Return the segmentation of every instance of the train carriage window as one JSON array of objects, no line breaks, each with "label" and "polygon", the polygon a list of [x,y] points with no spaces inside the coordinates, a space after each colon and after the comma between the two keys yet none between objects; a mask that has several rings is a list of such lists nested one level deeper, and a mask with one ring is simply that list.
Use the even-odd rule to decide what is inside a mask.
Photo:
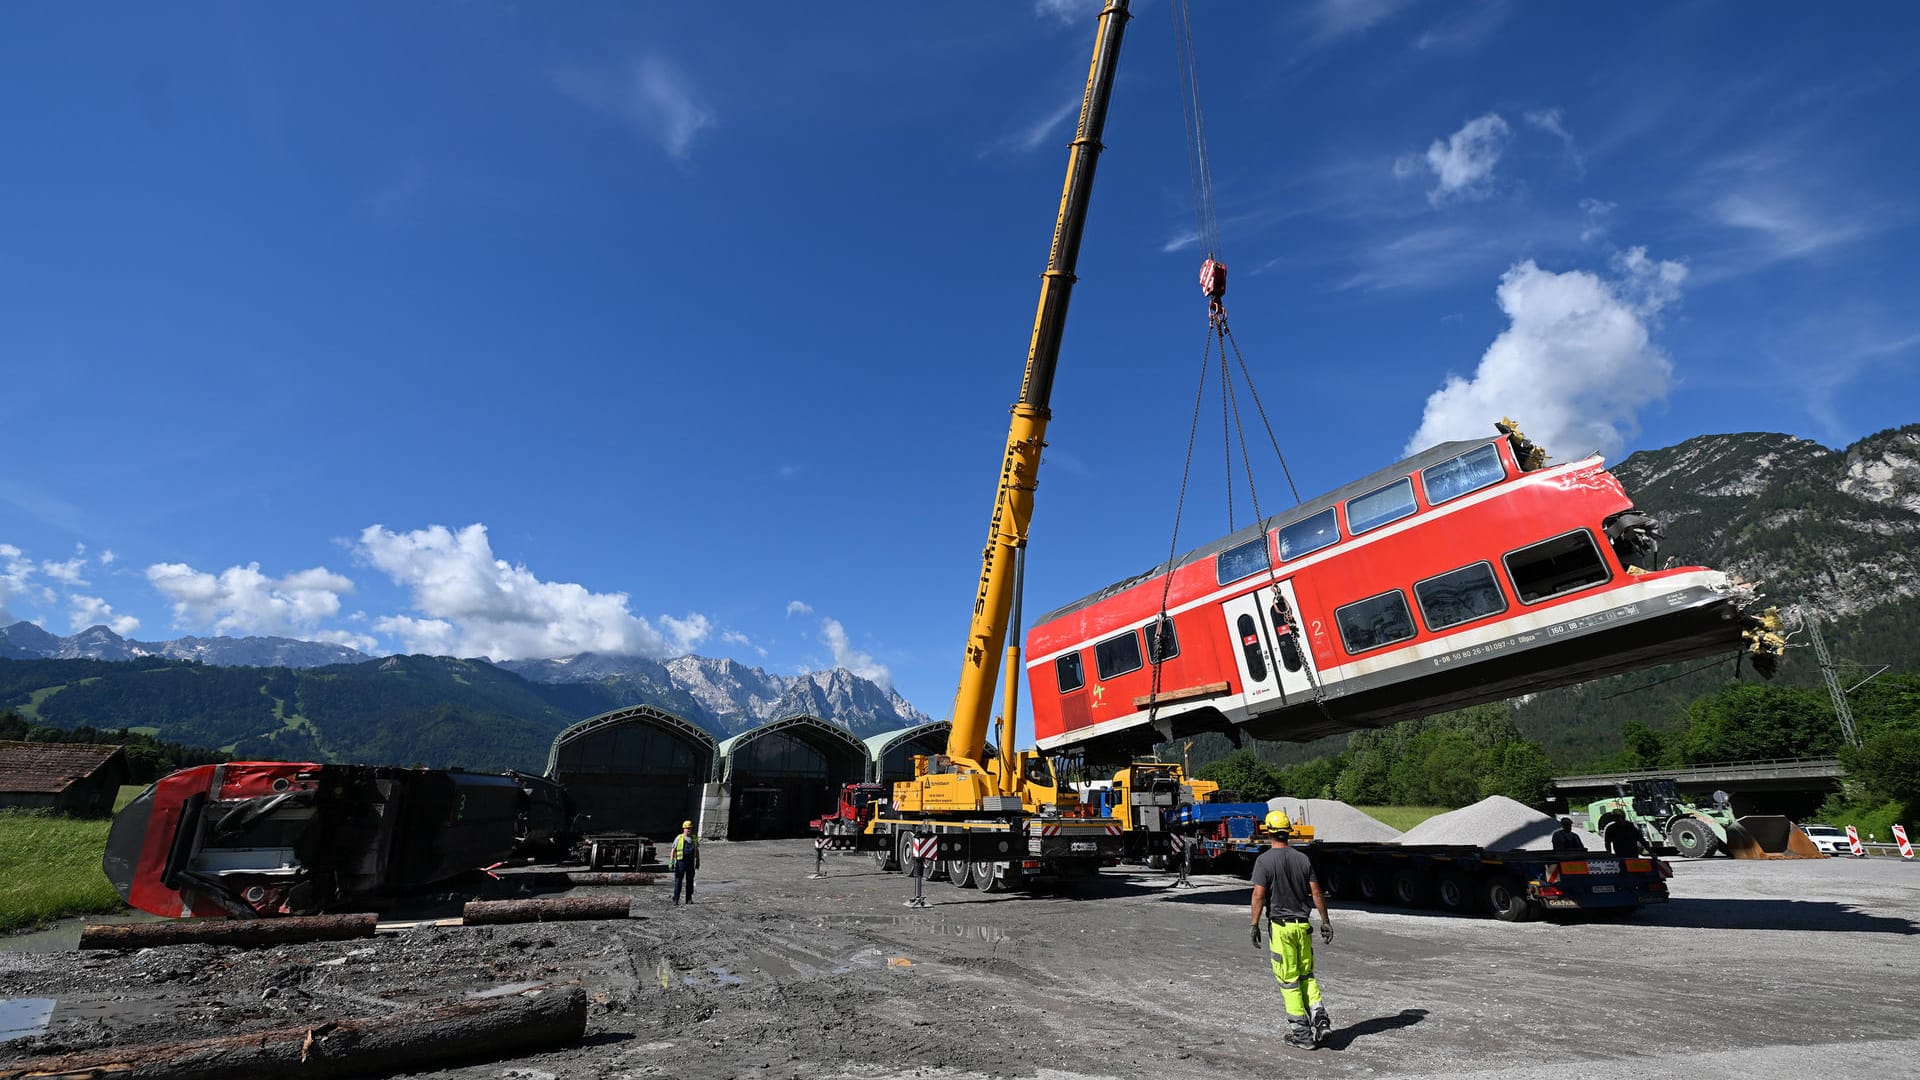
[{"label": "train carriage window", "polygon": [[1108,679],[1139,669],[1143,664],[1138,632],[1130,632],[1095,644],[1096,667],[1100,678]]},{"label": "train carriage window", "polygon": [[1217,557],[1217,583],[1224,585],[1269,569],[1265,534],[1257,538],[1222,552]]},{"label": "train carriage window", "polygon": [[1055,663],[1057,680],[1060,693],[1065,693],[1080,689],[1084,684],[1083,670],[1079,652],[1072,652],[1058,657]]},{"label": "train carriage window", "polygon": [[1411,638],[1415,635],[1415,627],[1404,596],[1398,589],[1336,609],[1336,621],[1348,654],[1355,654]]},{"label": "train carriage window", "polygon": [[1169,618],[1163,618],[1142,628],[1149,662],[1162,663],[1179,655],[1179,640],[1173,621]]},{"label": "train carriage window", "polygon": [[1437,505],[1498,482],[1506,475],[1495,446],[1489,443],[1467,453],[1424,469],[1421,474],[1429,502]]},{"label": "train carriage window", "polygon": [[1346,505],[1349,531],[1357,535],[1411,515],[1417,511],[1410,478],[1403,478],[1393,483],[1349,500]]},{"label": "train carriage window", "polygon": [[1414,585],[1415,597],[1428,628],[1437,631],[1504,611],[1508,605],[1490,564],[1484,562],[1436,576]]},{"label": "train carriage window", "polygon": [[1576,531],[1509,553],[1504,558],[1508,573],[1522,603],[1533,603],[1607,581],[1611,575],[1590,533],[1585,530]]},{"label": "train carriage window", "polygon": [[1340,539],[1335,510],[1330,507],[1323,511],[1279,529],[1280,543],[1280,556],[1283,561],[1300,557],[1331,545]]}]

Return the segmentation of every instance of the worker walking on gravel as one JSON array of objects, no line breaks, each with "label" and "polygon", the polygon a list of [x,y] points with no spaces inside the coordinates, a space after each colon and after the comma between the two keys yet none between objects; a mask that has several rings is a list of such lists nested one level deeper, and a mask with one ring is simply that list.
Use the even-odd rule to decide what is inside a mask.
[{"label": "worker walking on gravel", "polygon": [[1322,889],[1308,856],[1288,846],[1292,825],[1284,811],[1271,811],[1264,820],[1272,846],[1255,861],[1251,876],[1253,888],[1251,910],[1253,944],[1260,945],[1260,923],[1263,907],[1270,918],[1269,941],[1272,969],[1280,986],[1291,1032],[1284,1039],[1289,1045],[1312,1050],[1331,1030],[1331,1020],[1322,1002],[1322,992],[1316,977],[1309,904],[1319,912],[1323,940],[1330,945],[1333,933]]},{"label": "worker walking on gravel", "polygon": [[699,840],[693,834],[693,822],[683,821],[682,831],[674,840],[670,850],[669,865],[674,877],[672,904],[680,905],[683,883],[685,891],[685,902],[690,905],[693,901],[695,875],[699,865]]}]

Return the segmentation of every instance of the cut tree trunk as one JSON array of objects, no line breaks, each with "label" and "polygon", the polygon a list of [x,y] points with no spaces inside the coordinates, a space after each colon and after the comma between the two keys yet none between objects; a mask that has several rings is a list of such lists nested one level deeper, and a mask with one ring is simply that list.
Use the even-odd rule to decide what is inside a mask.
[{"label": "cut tree trunk", "polygon": [[641,872],[571,872],[566,875],[568,883],[575,886],[585,885],[608,886],[631,885],[655,885],[658,879],[656,874]]},{"label": "cut tree trunk", "polygon": [[484,925],[546,921],[627,919],[632,897],[615,897],[590,897],[468,902],[463,909],[463,918],[467,925]]},{"label": "cut tree trunk", "polygon": [[180,1043],[106,1048],[0,1065],[0,1080],[50,1077],[125,1080],[221,1080],[270,1076],[325,1078],[386,1075],[444,1061],[496,1059],[504,1054],[577,1041],[585,1032],[588,1001],[582,987],[546,987],[509,997]]},{"label": "cut tree trunk", "polygon": [[341,940],[374,936],[377,919],[376,914],[353,914],[237,920],[215,919],[188,919],[166,922],[86,925],[77,944],[80,949],[133,949],[171,945],[207,943],[247,947],[327,940]]}]

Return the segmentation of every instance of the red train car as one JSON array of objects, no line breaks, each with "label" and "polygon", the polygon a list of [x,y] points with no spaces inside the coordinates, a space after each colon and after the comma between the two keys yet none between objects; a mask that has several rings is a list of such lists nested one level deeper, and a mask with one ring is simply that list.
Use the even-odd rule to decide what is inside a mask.
[{"label": "red train car", "polygon": [[1657,569],[1659,529],[1632,502],[1598,457],[1551,467],[1527,467],[1538,454],[1517,435],[1444,444],[1049,613],[1026,635],[1027,672],[1038,746],[1050,752],[1099,747],[1128,752],[1204,730],[1298,742],[1626,671],[1739,649],[1763,623],[1747,611],[1755,597],[1723,573],[1699,566]]}]

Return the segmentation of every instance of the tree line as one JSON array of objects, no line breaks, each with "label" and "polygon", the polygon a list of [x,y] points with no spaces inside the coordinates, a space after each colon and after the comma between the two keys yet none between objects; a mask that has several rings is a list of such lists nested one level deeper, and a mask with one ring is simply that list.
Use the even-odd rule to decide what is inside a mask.
[{"label": "tree line", "polygon": [[231,756],[221,751],[160,739],[150,735],[125,729],[104,730],[85,725],[72,729],[32,724],[13,711],[0,714],[0,741],[16,741],[102,745],[122,745],[129,768],[129,783],[146,785],[173,771],[205,764],[217,764],[231,760]]}]

